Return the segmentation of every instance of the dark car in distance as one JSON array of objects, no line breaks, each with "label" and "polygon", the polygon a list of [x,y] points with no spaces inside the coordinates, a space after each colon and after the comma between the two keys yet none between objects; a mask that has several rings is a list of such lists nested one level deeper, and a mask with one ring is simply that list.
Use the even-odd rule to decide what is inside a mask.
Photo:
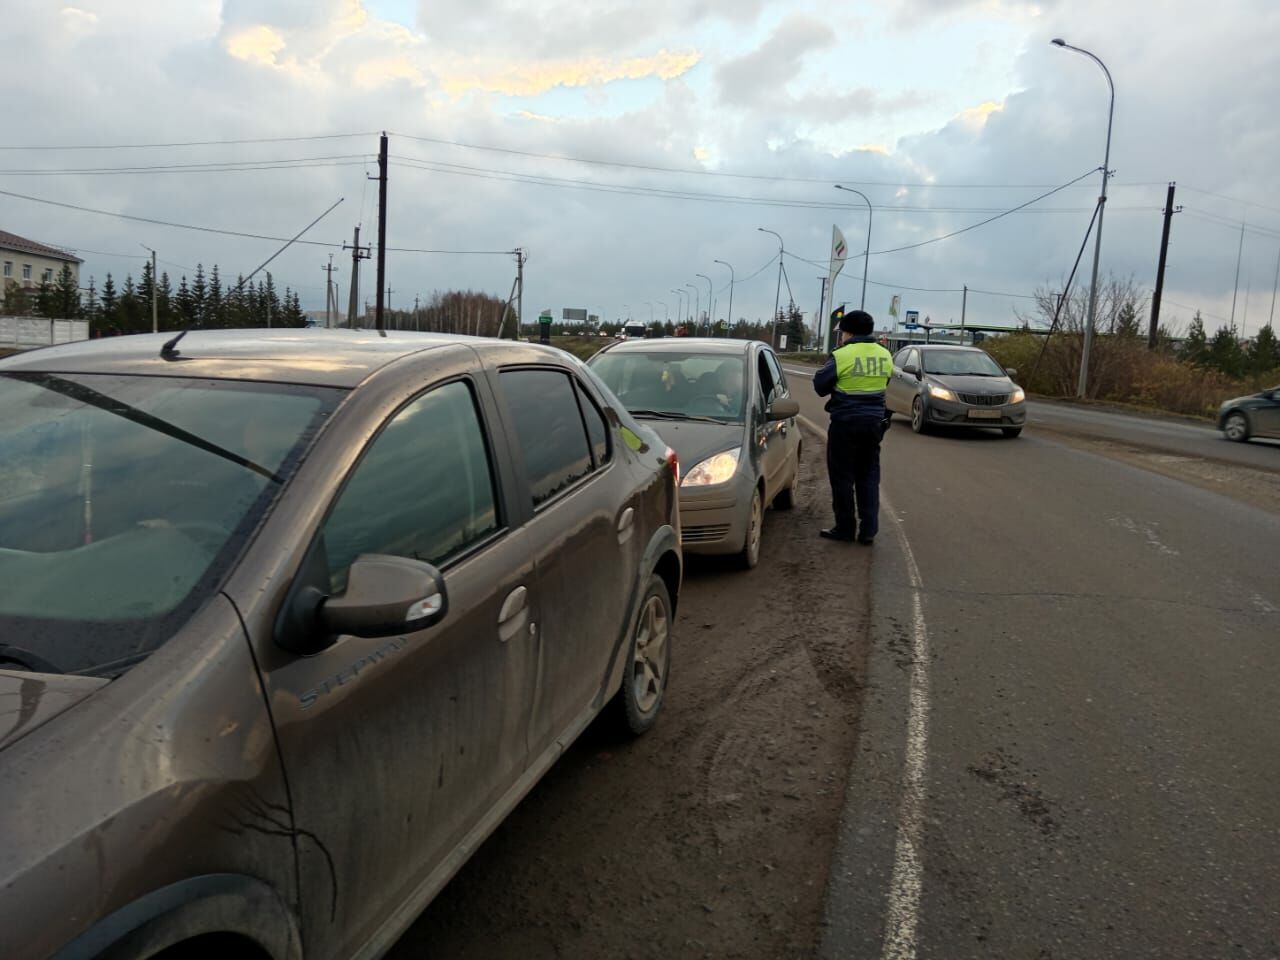
[{"label": "dark car in distance", "polygon": [[1012,379],[1017,371],[1004,368],[982,349],[936,344],[918,344],[905,347],[894,356],[894,368],[887,386],[886,401],[889,412],[907,416],[915,433],[923,433],[932,428],[1000,428],[1006,438],[1020,435],[1026,420],[1025,392]]},{"label": "dark car in distance", "polygon": [[675,455],[580,363],[559,350],[492,340],[348,331],[195,331],[162,350],[165,336],[121,337],[35,351],[0,361],[0,817],[0,940],[5,960],[227,957],[278,960],[374,957],[383,953],[595,716],[607,710],[622,731],[637,735],[652,726],[664,699],[682,570]]},{"label": "dark car in distance", "polygon": [[1253,438],[1267,438],[1280,439],[1280,385],[1253,395],[1232,399],[1222,404],[1218,413],[1217,422],[1227,439],[1238,442],[1245,442]]}]

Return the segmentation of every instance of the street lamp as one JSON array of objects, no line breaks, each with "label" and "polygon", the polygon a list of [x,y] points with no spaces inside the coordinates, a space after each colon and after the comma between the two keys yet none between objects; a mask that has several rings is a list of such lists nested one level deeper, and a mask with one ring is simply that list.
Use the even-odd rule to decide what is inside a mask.
[{"label": "street lamp", "polygon": [[695,275],[707,281],[709,290],[708,305],[709,312],[708,315],[708,336],[714,336],[714,332],[713,319],[710,314],[713,296],[713,281],[706,275],[699,273]]},{"label": "street lamp", "polygon": [[678,325],[683,325],[684,321],[683,318],[685,307],[685,299],[688,295],[682,290],[672,288],[670,292],[675,294],[680,298],[678,306]]},{"label": "street lamp", "polygon": [[684,286],[694,291],[695,300],[694,301],[696,310],[694,316],[692,325],[694,334],[696,334],[700,318],[700,293],[694,284],[686,283]]},{"label": "street lamp", "polygon": [[864,272],[862,280],[862,289],[860,309],[865,310],[865,298],[869,265],[869,252],[872,228],[872,220],[873,212],[871,202],[861,191],[837,184],[836,189],[857,194],[867,203],[868,211],[868,226],[866,244],[866,250],[864,254]]},{"label": "street lamp", "polygon": [[1083,349],[1077,391],[1077,397],[1083,400],[1086,396],[1089,360],[1096,318],[1098,279],[1103,223],[1109,174],[1109,154],[1111,142],[1115,95],[1114,84],[1109,71],[1103,61],[1091,52],[1069,44],[1058,37],[1051,41],[1053,45],[1080,53],[1092,59],[1103,71],[1110,89],[1110,100],[1104,161],[1102,169],[1102,191],[1099,201],[1092,278],[1088,309],[1088,316],[1084,334]]},{"label": "street lamp", "polygon": [[663,306],[664,310],[664,323],[669,322],[669,309],[666,302],[660,300],[655,302]]},{"label": "street lamp", "polygon": [[785,251],[783,239],[777,232],[759,226],[757,231],[771,234],[778,238],[780,244],[779,263],[779,270],[775,296],[775,306],[773,316],[772,345],[776,347],[777,339],[777,326],[778,312],[780,300],[780,289]]},{"label": "street lamp", "polygon": [[649,307],[650,313],[650,327],[652,327],[654,320],[654,305],[652,301],[645,301],[646,305]]},{"label": "street lamp", "polygon": [[631,320],[630,319],[630,305],[623,303],[623,312],[627,321]]},{"label": "street lamp", "polygon": [[[726,266],[730,270],[731,278],[729,293],[728,322],[731,327],[733,323],[733,312],[732,308],[733,296],[733,290],[735,283],[735,273],[732,265],[725,261],[721,260],[716,260],[713,262]],[[729,334],[726,328],[726,336]]]}]

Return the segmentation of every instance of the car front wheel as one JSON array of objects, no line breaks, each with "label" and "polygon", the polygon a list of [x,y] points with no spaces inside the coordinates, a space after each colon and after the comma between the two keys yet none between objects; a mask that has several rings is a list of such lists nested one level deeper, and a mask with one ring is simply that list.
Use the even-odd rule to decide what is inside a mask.
[{"label": "car front wheel", "polygon": [[925,411],[923,401],[921,397],[917,395],[912,402],[910,418],[912,431],[918,434],[924,433],[926,428]]},{"label": "car front wheel", "polygon": [[758,486],[753,492],[749,511],[747,527],[743,549],[739,555],[740,563],[744,569],[752,569],[759,563],[760,549],[763,521],[763,498]]},{"label": "car front wheel", "polygon": [[1224,433],[1227,439],[1237,442],[1246,442],[1250,436],[1250,430],[1247,418],[1242,412],[1237,411],[1231,413],[1227,418],[1223,426]]}]

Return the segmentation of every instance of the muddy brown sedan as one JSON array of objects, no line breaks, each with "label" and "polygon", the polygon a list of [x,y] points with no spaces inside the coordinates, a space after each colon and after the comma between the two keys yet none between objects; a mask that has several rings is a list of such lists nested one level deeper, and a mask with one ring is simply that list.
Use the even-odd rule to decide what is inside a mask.
[{"label": "muddy brown sedan", "polygon": [[632,735],[651,728],[664,702],[681,568],[675,456],[580,363],[555,350],[490,341],[333,331],[194,332],[163,350],[164,336],[131,337],[31,352],[0,362],[0,840],[0,911],[5,959],[186,957],[367,958],[381,954],[585,727],[602,711]]}]

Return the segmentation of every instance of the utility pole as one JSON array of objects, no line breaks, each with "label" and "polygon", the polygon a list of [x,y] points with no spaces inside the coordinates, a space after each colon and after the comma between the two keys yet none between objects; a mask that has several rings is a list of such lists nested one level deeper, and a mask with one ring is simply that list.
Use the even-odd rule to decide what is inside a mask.
[{"label": "utility pole", "polygon": [[1277,295],[1277,290],[1280,290],[1280,253],[1278,253],[1275,277],[1273,284],[1273,295],[1268,326],[1272,325],[1274,321],[1275,310]]},{"label": "utility pole", "polygon": [[153,333],[158,332],[158,310],[157,289],[158,285],[157,262],[157,258],[155,250],[151,251],[152,268],[151,287],[151,307],[152,313]]},{"label": "utility pole", "polygon": [[522,320],[523,282],[523,268],[528,256],[518,246],[515,251],[517,262],[517,283],[516,308],[515,339],[519,339]]},{"label": "utility pole", "polygon": [[334,269],[333,264],[333,254],[329,253],[329,263],[321,268],[326,272],[326,317],[325,324],[326,328],[332,327],[332,323],[333,313],[336,307],[336,299],[333,293],[333,287],[332,274]]},{"label": "utility pole", "polygon": [[415,294],[413,311],[414,323],[414,327],[415,331],[420,330],[419,305],[419,296]]},{"label": "utility pole", "polygon": [[1237,263],[1233,288],[1233,300],[1230,321],[1231,328],[1234,334],[1235,328],[1235,320],[1236,306],[1238,294],[1238,284],[1241,268],[1242,254],[1245,230],[1245,221],[1242,220],[1238,250]]},{"label": "utility pole", "polygon": [[386,222],[387,208],[388,140],[385,131],[381,134],[378,160],[379,202],[377,275],[377,291],[375,309],[375,326],[378,331],[384,331],[384,308],[383,291],[385,286]]},{"label": "utility pole", "polygon": [[1174,200],[1176,183],[1171,181],[1168,185],[1166,204],[1163,214],[1163,224],[1156,282],[1153,296],[1148,338],[1148,350],[1155,350],[1157,345],[1158,325],[1166,267],[1172,215],[1183,208],[1174,206]]},{"label": "utility pole", "polygon": [[347,322],[349,328],[354,328],[360,301],[359,286],[359,260],[370,258],[370,251],[368,247],[361,248],[359,238],[361,228],[357,225],[354,229],[353,243],[351,247],[352,253],[352,270],[349,294],[349,308]]},{"label": "utility pole", "polygon": [[960,343],[963,347],[966,322],[967,308],[967,284],[963,286],[962,307],[962,312],[960,328]]},{"label": "utility pole", "polygon": [[819,276],[821,284],[819,306],[815,314],[816,320],[815,331],[821,344],[823,337],[824,324],[829,324],[829,318],[826,314],[826,299],[827,275]]}]

